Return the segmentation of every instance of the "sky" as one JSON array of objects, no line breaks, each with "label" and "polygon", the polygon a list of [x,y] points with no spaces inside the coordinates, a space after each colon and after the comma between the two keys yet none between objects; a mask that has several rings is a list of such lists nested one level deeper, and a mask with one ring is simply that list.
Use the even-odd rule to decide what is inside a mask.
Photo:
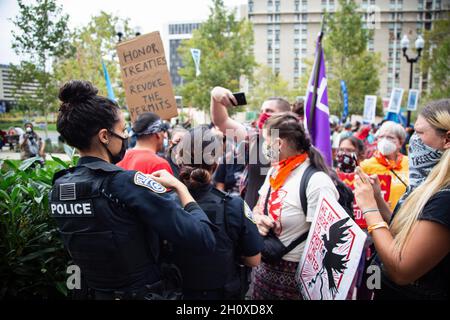
[{"label": "sky", "polygon": [[[130,26],[140,26],[143,34],[154,31],[162,31],[164,25],[172,22],[205,20],[209,13],[210,0],[113,0],[57,0],[57,3],[63,6],[63,12],[69,15],[69,25],[70,29],[87,24],[92,16],[98,14],[101,10],[112,13],[123,18],[130,18]],[[0,0],[0,64],[18,63],[20,59],[11,48],[12,36],[11,30],[15,27],[11,21],[18,13],[18,6],[16,0]],[[224,0],[226,7],[234,7],[242,4],[246,4],[248,0]],[[25,3],[29,3],[33,0],[25,0]]]}]

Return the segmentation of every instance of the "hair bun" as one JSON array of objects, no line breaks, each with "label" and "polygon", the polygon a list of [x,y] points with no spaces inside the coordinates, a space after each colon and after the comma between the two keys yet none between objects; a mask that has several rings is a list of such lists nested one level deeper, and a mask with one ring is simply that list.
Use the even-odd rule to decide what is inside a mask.
[{"label": "hair bun", "polygon": [[61,87],[59,93],[59,99],[65,104],[81,102],[89,98],[97,95],[98,89],[94,87],[91,83],[87,81],[77,80],[70,80]]}]

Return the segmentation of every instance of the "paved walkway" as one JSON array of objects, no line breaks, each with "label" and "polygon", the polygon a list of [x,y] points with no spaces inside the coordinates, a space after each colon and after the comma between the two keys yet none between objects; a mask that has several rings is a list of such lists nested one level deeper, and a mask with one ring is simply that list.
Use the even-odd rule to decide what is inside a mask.
[{"label": "paved walkway", "polygon": [[[0,159],[20,160],[20,153],[18,152],[12,152],[8,150],[4,150],[8,147],[3,147],[5,148],[1,151],[0,152]],[[68,161],[70,160],[68,156],[65,154],[57,153],[53,153],[51,154],[47,154],[46,160],[50,160],[52,159],[51,157],[52,155],[61,159],[61,160]]]}]

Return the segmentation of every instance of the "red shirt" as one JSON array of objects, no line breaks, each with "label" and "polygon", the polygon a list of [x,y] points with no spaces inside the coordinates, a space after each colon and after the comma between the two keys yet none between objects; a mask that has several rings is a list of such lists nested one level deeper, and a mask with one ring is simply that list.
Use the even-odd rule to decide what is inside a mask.
[{"label": "red shirt", "polygon": [[126,153],[122,161],[116,164],[122,168],[128,170],[136,170],[141,172],[145,174],[150,174],[156,171],[164,169],[173,175],[173,172],[168,162],[163,158],[157,155],[153,152],[149,150],[145,150],[141,149],[138,150],[134,149],[129,149]]}]

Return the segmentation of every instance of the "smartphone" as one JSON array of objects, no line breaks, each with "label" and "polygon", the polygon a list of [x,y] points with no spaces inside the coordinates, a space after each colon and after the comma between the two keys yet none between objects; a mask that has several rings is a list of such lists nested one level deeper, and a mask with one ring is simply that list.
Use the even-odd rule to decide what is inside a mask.
[{"label": "smartphone", "polygon": [[235,98],[237,102],[237,105],[234,106],[246,105],[247,103],[246,99],[245,94],[244,92],[236,92],[238,93],[233,93],[233,95]]}]

